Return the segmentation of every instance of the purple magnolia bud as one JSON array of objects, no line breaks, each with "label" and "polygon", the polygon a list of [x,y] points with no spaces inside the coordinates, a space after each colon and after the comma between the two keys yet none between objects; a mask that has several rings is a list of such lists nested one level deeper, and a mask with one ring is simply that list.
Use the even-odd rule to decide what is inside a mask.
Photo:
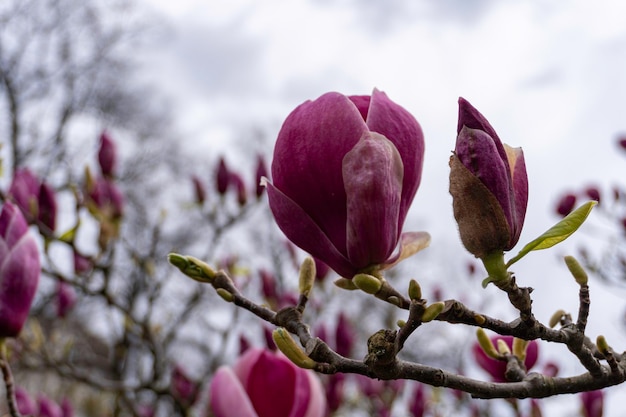
[{"label": "purple magnolia bud", "polygon": [[171,379],[171,390],[172,394],[175,398],[186,406],[190,406],[194,404],[198,397],[198,384],[189,378],[183,368],[179,365],[176,365],[172,372]]},{"label": "purple magnolia bud", "polygon": [[93,266],[92,261],[78,252],[74,250],[73,256],[74,270],[76,274],[81,275],[91,270]]},{"label": "purple magnolia bud", "polygon": [[257,165],[255,175],[255,187],[256,185],[255,193],[257,198],[260,198],[266,188],[262,185],[262,177],[268,177],[268,173],[266,165],[265,160],[262,155],[258,155],[257,160]]},{"label": "purple magnolia bud", "polygon": [[21,168],[16,171],[9,189],[8,194],[22,211],[26,217],[27,221],[30,222],[37,218],[39,194],[40,194],[40,183],[36,176],[27,168]]},{"label": "purple magnolia bud", "polygon": [[[472,350],[474,358],[478,365],[490,374],[495,382],[505,382],[506,361],[497,360],[490,357],[483,350],[477,342],[473,347]],[[529,342],[526,351],[526,356],[524,362],[526,370],[530,370],[535,364],[538,358],[538,343],[534,340]],[[490,339],[496,347],[498,339],[504,340],[510,349],[512,349],[513,342],[513,336],[495,336]]]},{"label": "purple magnolia bud", "polygon": [[326,93],[316,100],[302,103],[286,119],[279,133],[275,148],[271,171],[274,183],[267,183],[270,208],[279,227],[294,244],[325,263],[343,277],[351,278],[357,273],[374,269],[393,262],[392,254],[401,237],[401,230],[409,207],[420,183],[424,150],[424,142],[421,127],[412,115],[389,99],[384,93],[375,90],[371,96],[347,96],[337,93]]},{"label": "purple magnolia bud", "polygon": [[101,171],[103,176],[109,178],[113,177],[114,173],[117,163],[117,152],[115,144],[106,131],[103,131],[100,137],[100,147],[98,153],[98,160]]},{"label": "purple magnolia bud", "polygon": [[28,226],[21,212],[11,202],[5,202],[0,213],[0,338],[17,336],[25,323],[38,285],[40,273],[40,262],[37,244],[32,234],[28,233]]},{"label": "purple magnolia bud", "polygon": [[206,199],[206,189],[204,184],[200,178],[193,174],[192,179],[193,187],[194,189],[195,201],[198,205],[202,205]]},{"label": "purple magnolia bud", "polygon": [[247,350],[251,348],[251,344],[249,340],[244,336],[246,335],[240,335],[239,338],[239,355],[243,355]]},{"label": "purple magnolia bud", "polygon": [[339,316],[336,331],[335,341],[336,345],[336,352],[340,355],[347,357],[350,357],[355,341],[355,333],[353,328],[346,315],[342,312]]},{"label": "purple magnolia bud", "polygon": [[60,405],[62,413],[62,417],[73,417],[74,415],[74,409],[72,404],[68,398],[67,397],[62,400]]},{"label": "purple magnolia bud", "polygon": [[224,195],[228,188],[230,181],[230,172],[226,165],[224,158],[220,158],[217,169],[216,174],[216,189],[220,195]]},{"label": "purple magnolia bud", "polygon": [[425,413],[426,409],[426,398],[424,390],[424,384],[418,383],[409,402],[409,412],[412,417],[423,417]]},{"label": "purple magnolia bud", "polygon": [[602,390],[595,390],[581,393],[582,408],[582,412],[584,417],[603,417],[603,399],[604,395]]},{"label": "purple magnolia bud", "polygon": [[325,388],[326,388],[325,392],[326,398],[328,415],[335,411],[339,409],[343,402],[344,397],[343,393],[344,389],[344,383],[346,378],[345,374],[339,373],[329,375],[329,378],[326,384],[324,384]]},{"label": "purple magnolia bud", "polygon": [[15,397],[18,410],[20,414],[25,415],[32,415],[36,414],[38,409],[35,400],[30,396],[26,390],[21,387],[16,387],[15,392]]},{"label": "purple magnolia bud", "polygon": [[558,203],[556,209],[557,214],[563,217],[567,216],[575,207],[577,198],[574,194],[568,193],[561,198]]},{"label": "purple magnolia bud", "polygon": [[108,217],[113,218],[118,218],[123,215],[124,205],[124,198],[121,192],[115,183],[111,179],[103,178],[99,178],[94,182],[92,190],[89,192],[89,196],[99,210]]},{"label": "purple magnolia bud", "polygon": [[600,192],[598,188],[596,187],[589,187],[585,190],[585,194],[592,200],[594,200],[600,203]]},{"label": "purple magnolia bud", "polygon": [[209,410],[216,417],[273,417],[278,416],[301,417],[323,417],[325,412],[326,403],[322,387],[318,377],[311,371],[299,368],[281,354],[273,353],[266,350],[252,348],[245,353],[232,368],[222,366],[216,372],[210,385]]},{"label": "purple magnolia bud", "polygon": [[72,286],[60,280],[57,285],[57,316],[63,319],[74,306],[76,302],[77,298],[76,292]]},{"label": "purple magnolia bud", "polygon": [[623,136],[618,139],[618,145],[624,150],[626,150],[626,136]]},{"label": "purple magnolia bud", "polygon": [[54,232],[56,225],[57,204],[54,190],[46,183],[41,183],[38,196],[38,221],[49,230],[47,232]]},{"label": "purple magnolia bud", "polygon": [[245,184],[241,176],[236,173],[232,172],[231,171],[229,180],[234,186],[237,193],[237,200],[240,206],[244,206],[247,201],[247,192]]},{"label": "purple magnolia bud", "polygon": [[453,198],[454,217],[457,221],[462,242],[468,251],[478,258],[513,248],[519,239],[526,212],[528,195],[528,182],[524,158],[521,148],[511,148],[501,142],[495,131],[486,119],[466,100],[459,98],[459,116],[455,152],[450,159],[450,192]]},{"label": "purple magnolia bud", "polygon": [[276,302],[279,298],[276,279],[274,275],[270,272],[264,269],[260,270],[259,274],[261,278],[261,287],[264,298],[271,304]]},{"label": "purple magnolia bud", "polygon": [[63,417],[63,413],[59,405],[55,402],[49,398],[41,394],[38,399],[39,407],[39,417]]}]

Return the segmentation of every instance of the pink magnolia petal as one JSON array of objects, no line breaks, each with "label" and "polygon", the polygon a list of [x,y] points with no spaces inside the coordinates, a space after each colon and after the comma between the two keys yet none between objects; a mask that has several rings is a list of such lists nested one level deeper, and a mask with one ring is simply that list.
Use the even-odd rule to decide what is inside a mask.
[{"label": "pink magnolia petal", "polygon": [[270,183],[268,181],[267,188],[270,207],[277,223],[279,227],[288,238],[292,242],[313,256],[320,259],[334,270],[343,276],[350,277],[355,274],[355,270],[350,263],[334,245],[326,234],[322,231],[318,225],[299,205]]},{"label": "pink magnolia petal", "polygon": [[398,225],[398,230],[402,229],[407,212],[420,184],[422,171],[425,147],[423,133],[421,127],[415,118],[404,108],[390,100],[384,92],[374,89],[371,97],[371,101],[367,115],[366,122],[370,130],[381,134],[394,143],[400,154],[404,167],[404,175],[402,187],[402,195]]},{"label": "pink magnolia petal", "polygon": [[297,372],[298,368],[289,361],[287,361],[268,351],[262,351],[243,385],[259,417],[289,417],[295,405],[296,399],[304,396],[307,404],[309,392],[307,388],[298,383]]},{"label": "pink magnolia petal", "polygon": [[400,243],[400,247],[398,253],[382,266],[381,270],[390,269],[405,259],[428,247],[430,245],[431,237],[429,233],[425,232],[406,232],[401,234]]},{"label": "pink magnolia petal", "polygon": [[249,397],[239,379],[235,373],[230,368],[223,366],[216,371],[210,386],[210,393],[209,406],[215,417],[231,417],[235,416],[242,417],[259,417],[251,403]]},{"label": "pink magnolia petal", "polygon": [[306,376],[306,377],[310,391],[308,407],[303,415],[299,414],[293,414],[289,417],[323,417],[326,412],[326,400],[325,393],[318,377],[313,372],[304,370],[300,370],[301,373]]},{"label": "pink magnolia petal", "polygon": [[347,249],[350,262],[359,269],[384,262],[392,253],[398,241],[398,219],[400,207],[403,175],[403,165],[399,153],[391,141],[378,133],[367,133],[351,151],[347,153],[343,161],[343,178],[347,199]]},{"label": "pink magnolia petal", "polygon": [[528,180],[524,156],[523,152],[521,148],[513,148],[503,143],[506,152],[511,172],[512,183],[514,196],[514,201],[515,225],[511,240],[512,244],[516,243],[519,238],[524,223],[528,200]]},{"label": "pink magnolia petal", "polygon": [[271,170],[274,185],[308,213],[313,220],[341,253],[345,253],[346,196],[341,178],[343,157],[359,140],[368,129],[356,106],[345,96],[338,93],[331,92],[323,95],[314,101],[307,101],[296,108],[286,119],[279,133],[274,152],[274,157]]}]

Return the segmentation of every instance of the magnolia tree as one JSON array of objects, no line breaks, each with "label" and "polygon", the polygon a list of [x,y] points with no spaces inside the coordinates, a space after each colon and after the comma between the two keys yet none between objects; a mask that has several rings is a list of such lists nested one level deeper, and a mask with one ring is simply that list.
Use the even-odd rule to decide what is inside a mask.
[{"label": "magnolia tree", "polygon": [[[329,93],[299,106],[286,119],[277,137],[269,173],[262,153],[244,156],[255,162],[239,167],[224,155],[208,161],[179,152],[181,147],[167,140],[167,116],[143,104],[155,102],[143,91],[133,90],[128,47],[118,41],[126,37],[108,8],[94,0],[14,1],[0,5],[0,113],[7,122],[2,129],[3,172],[0,193],[0,364],[5,381],[0,412],[15,416],[253,416],[412,415],[501,415],[490,402],[471,399],[497,398],[517,416],[541,416],[541,397],[580,392],[581,416],[602,415],[602,388],[624,382],[624,363],[602,336],[593,341],[584,334],[590,300],[586,273],[574,258],[566,257],[564,271],[581,290],[578,314],[558,310],[547,325],[533,317],[531,288],[519,287],[509,268],[535,250],[549,248],[571,235],[587,217],[595,202],[569,207],[562,221],[512,256],[507,254],[518,242],[525,216],[529,186],[522,151],[504,145],[487,120],[464,99],[460,99],[456,142],[450,163],[450,193],[462,243],[484,266],[484,284],[497,286],[519,315],[511,322],[482,313],[482,302],[455,300],[402,274],[425,265],[410,256],[427,247],[431,237],[425,232],[403,232],[402,228],[421,180],[425,144],[421,127],[412,115],[377,89],[369,97]],[[541,359],[541,346],[548,342],[565,345],[586,371],[579,375],[561,375],[557,365]],[[447,343],[444,350],[430,344],[438,331],[450,335],[468,329],[473,343]],[[484,379],[466,376],[473,363],[484,369]],[[166,261],[196,281],[188,280]]]}]

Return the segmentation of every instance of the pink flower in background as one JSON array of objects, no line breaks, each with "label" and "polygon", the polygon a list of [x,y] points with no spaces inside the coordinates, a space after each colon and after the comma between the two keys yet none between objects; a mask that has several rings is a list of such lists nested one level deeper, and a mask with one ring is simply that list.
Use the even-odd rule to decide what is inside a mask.
[{"label": "pink flower in background", "polygon": [[55,402],[49,398],[44,395],[40,395],[38,399],[39,407],[39,412],[38,417],[64,417],[63,412],[60,406]]},{"label": "pink flower in background", "polygon": [[100,145],[98,153],[98,162],[103,176],[108,178],[112,178],[117,165],[117,150],[116,145],[109,135],[105,130],[100,137]]},{"label": "pink flower in background", "polygon": [[319,380],[315,374],[310,371],[299,368],[282,355],[257,348],[251,348],[240,358],[233,368],[223,366],[218,369],[211,381],[209,407],[215,417],[323,417],[326,405],[324,394]]},{"label": "pink flower in background", "polygon": [[584,392],[580,394],[581,396],[583,417],[603,417],[603,405],[604,395],[602,390],[596,390],[594,391]]},{"label": "pink flower in background", "polygon": [[54,232],[56,225],[57,205],[55,192],[47,183],[41,183],[38,195],[38,220],[42,226],[46,227],[49,232]]},{"label": "pink flower in background", "polygon": [[178,365],[172,370],[171,383],[171,391],[173,396],[179,401],[187,406],[191,406],[196,402],[198,395],[198,384],[189,378],[182,366]]},{"label": "pink flower in background", "polygon": [[30,396],[26,390],[21,387],[16,387],[15,391],[15,395],[18,411],[23,415],[35,415],[38,409],[37,404],[34,399]]},{"label": "pink flower in background", "polygon": [[40,187],[40,183],[37,177],[27,168],[19,168],[15,173],[12,182],[8,191],[8,194],[22,211],[29,221],[32,221],[37,216]]},{"label": "pink flower in background", "polygon": [[38,285],[40,273],[40,262],[37,244],[33,236],[28,231],[28,226],[20,210],[10,202],[5,202],[0,213],[0,337],[14,337],[18,335],[26,320]]},{"label": "pink flower in background", "polygon": [[[478,343],[475,343],[472,349],[472,352],[475,360],[478,365],[490,374],[495,382],[505,382],[506,362],[489,357],[483,350]],[[533,340],[527,345],[526,356],[524,362],[526,370],[530,370],[535,364],[538,358],[538,343]],[[492,343],[496,346],[498,338],[504,340],[511,350],[512,348],[513,340],[513,336],[502,336],[498,335],[491,338]]]},{"label": "pink flower in background", "polygon": [[230,172],[225,162],[224,158],[220,158],[216,172],[216,188],[219,194],[224,195],[229,187],[230,181]]},{"label": "pink flower in background", "polygon": [[75,305],[77,300],[77,296],[73,286],[65,282],[59,281],[57,285],[57,316],[61,318],[65,318],[68,313]]},{"label": "pink flower in background", "polygon": [[270,207],[279,227],[292,242],[323,262],[344,277],[351,278],[356,274],[394,261],[392,254],[400,239],[402,227],[409,207],[420,183],[424,150],[424,142],[421,127],[413,116],[377,89],[371,96],[347,96],[332,92],[298,106],[286,119],[278,135],[271,170],[273,183],[267,183]]},{"label": "pink flower in background", "polygon": [[574,208],[576,204],[577,198],[574,194],[568,193],[562,197],[557,204],[556,211],[557,214],[563,217],[567,216]]},{"label": "pink flower in background", "polygon": [[201,179],[197,176],[193,175],[191,179],[192,179],[193,188],[194,190],[195,202],[200,205],[202,205],[206,199],[206,189],[204,184]]},{"label": "pink flower in background", "polygon": [[255,174],[255,194],[257,198],[261,197],[266,188],[261,184],[263,177],[268,177],[268,171],[266,165],[265,160],[262,155],[258,155],[257,160],[257,164]]}]

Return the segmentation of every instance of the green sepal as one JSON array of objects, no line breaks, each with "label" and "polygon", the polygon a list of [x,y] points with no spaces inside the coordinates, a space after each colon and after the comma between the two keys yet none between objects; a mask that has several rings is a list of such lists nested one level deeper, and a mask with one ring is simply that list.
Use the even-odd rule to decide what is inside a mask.
[{"label": "green sepal", "polygon": [[597,201],[589,201],[572,212],[540,236],[524,246],[518,254],[507,262],[506,266],[509,267],[526,255],[531,251],[545,249],[549,248],[561,242],[566,239],[578,229],[586,219],[590,213],[592,209],[597,203]]}]

